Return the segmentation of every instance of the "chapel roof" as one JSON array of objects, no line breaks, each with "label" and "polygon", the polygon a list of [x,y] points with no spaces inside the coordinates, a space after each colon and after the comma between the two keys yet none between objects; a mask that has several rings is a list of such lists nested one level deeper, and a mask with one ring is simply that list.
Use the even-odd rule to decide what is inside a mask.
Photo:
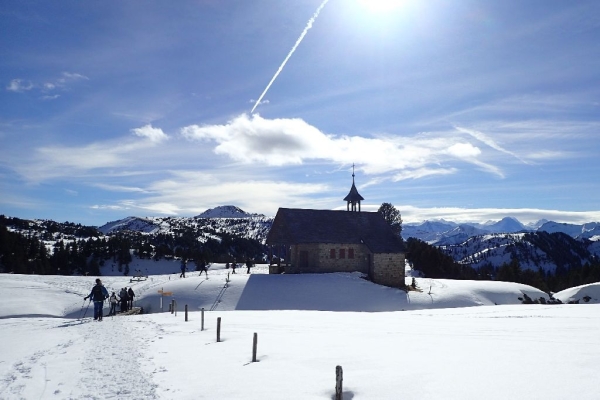
[{"label": "chapel roof", "polygon": [[365,244],[372,253],[399,253],[405,251],[404,244],[399,236],[394,233],[381,214],[377,212],[365,212],[357,213],[344,211],[330,210],[300,209],[280,208],[277,213],[267,237],[267,244],[281,244],[285,245],[319,243]]}]

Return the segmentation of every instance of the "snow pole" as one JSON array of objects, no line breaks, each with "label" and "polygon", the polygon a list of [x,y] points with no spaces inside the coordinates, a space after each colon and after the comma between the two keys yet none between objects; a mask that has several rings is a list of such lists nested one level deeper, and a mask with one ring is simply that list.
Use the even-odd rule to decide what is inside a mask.
[{"label": "snow pole", "polygon": [[253,340],[252,357],[252,362],[256,362],[257,360],[256,353],[257,355],[257,341],[258,341],[257,337],[257,333],[255,332],[253,336]]},{"label": "snow pole", "polygon": [[84,307],[85,307],[85,303],[86,299],[84,298],[83,302],[82,307],[79,314],[78,320],[81,320],[82,315]]},{"label": "snow pole", "polygon": [[220,342],[221,324],[221,317],[218,317],[217,320],[217,342]]},{"label": "snow pole", "polygon": [[337,400],[343,400],[343,371],[342,367],[338,365],[337,367],[336,365],[336,380],[335,395],[334,399]]},{"label": "snow pole", "polygon": [[86,308],[83,316],[82,319],[85,318],[86,315],[92,300],[90,299]]}]

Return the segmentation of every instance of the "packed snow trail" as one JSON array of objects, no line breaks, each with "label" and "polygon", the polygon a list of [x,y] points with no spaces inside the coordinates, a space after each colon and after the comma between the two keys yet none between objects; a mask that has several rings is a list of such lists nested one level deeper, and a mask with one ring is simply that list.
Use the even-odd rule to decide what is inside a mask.
[{"label": "packed snow trail", "polygon": [[84,398],[101,399],[156,399],[155,388],[151,377],[141,372],[140,367],[141,354],[138,350],[138,346],[142,345],[130,332],[137,327],[123,323],[126,317],[106,318],[101,322],[93,322],[82,327],[85,332],[84,341],[94,343],[85,345],[87,350],[81,370],[81,379],[79,387]]},{"label": "packed snow trail", "polygon": [[[44,340],[39,340],[39,332],[33,332],[27,328],[27,320],[15,319],[14,324],[19,325],[21,343],[16,343],[23,355],[0,380],[0,400],[45,398],[60,399],[156,399],[155,386],[149,373],[143,373],[140,362],[147,337],[155,331],[132,321],[126,321],[127,317],[105,318],[100,322],[87,318],[80,322],[52,319],[46,319],[43,324],[45,335],[49,331],[61,338],[59,346],[47,347]],[[72,381],[73,375],[77,376],[77,384],[67,388],[66,382]],[[43,378],[43,384],[38,381]]]}]

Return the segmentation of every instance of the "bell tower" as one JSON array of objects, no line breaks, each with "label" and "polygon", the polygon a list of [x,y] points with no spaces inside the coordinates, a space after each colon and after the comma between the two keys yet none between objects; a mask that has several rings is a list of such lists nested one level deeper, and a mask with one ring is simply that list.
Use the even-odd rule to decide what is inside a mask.
[{"label": "bell tower", "polygon": [[[347,211],[360,212],[360,202],[365,199],[358,193],[356,188],[354,180],[355,176],[354,169],[354,163],[352,167],[353,168],[352,179],[352,185],[349,193],[344,199],[347,203]],[[358,209],[356,208],[358,204]]]}]

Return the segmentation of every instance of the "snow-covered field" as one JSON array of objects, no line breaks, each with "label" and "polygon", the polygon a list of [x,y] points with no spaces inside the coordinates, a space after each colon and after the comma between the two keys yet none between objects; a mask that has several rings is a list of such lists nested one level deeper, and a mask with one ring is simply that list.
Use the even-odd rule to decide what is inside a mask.
[{"label": "snow-covered field", "polygon": [[[555,295],[563,301],[589,296],[589,304],[567,305],[521,305],[518,299],[525,293],[534,299],[547,295],[532,287],[511,283],[438,280],[417,277],[418,291],[405,292],[372,284],[356,274],[295,275],[268,275],[265,265],[253,269],[251,276],[241,267],[234,276],[220,264],[211,266],[208,280],[194,271],[180,280],[175,262],[132,266],[153,274],[142,282],[130,282],[130,277],[108,276],[101,278],[109,291],[132,286],[138,297],[135,303],[151,313],[133,316],[105,317],[102,322],[94,322],[83,298],[93,286],[94,278],[0,274],[0,399],[333,399],[337,364],[344,369],[344,399],[599,399],[597,377],[600,372],[600,284],[574,288]],[[164,298],[164,309],[173,298],[177,301],[177,315],[160,311],[160,290],[174,294]],[[253,333],[258,335],[257,362],[252,362]],[[221,318],[221,342],[216,341],[217,318]],[[186,323],[183,308],[187,304],[189,312]],[[200,327],[204,307],[204,331]]]}]

